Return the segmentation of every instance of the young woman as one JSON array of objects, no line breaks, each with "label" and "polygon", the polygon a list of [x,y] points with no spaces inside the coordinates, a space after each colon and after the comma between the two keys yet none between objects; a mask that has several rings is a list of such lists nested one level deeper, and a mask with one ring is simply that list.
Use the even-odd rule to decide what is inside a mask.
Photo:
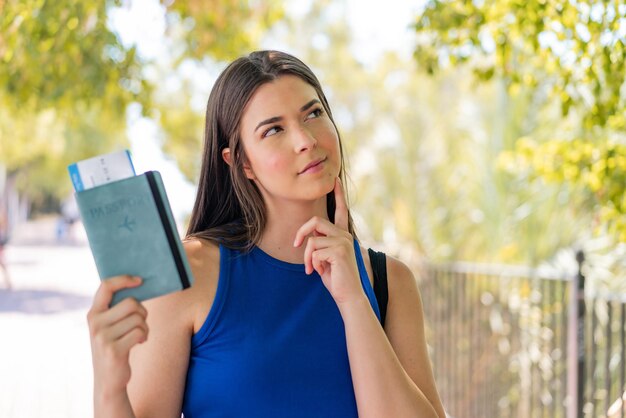
[{"label": "young woman", "polygon": [[231,63],[216,81],[207,104],[204,151],[199,186],[185,245],[196,283],[189,289],[141,303],[128,299],[108,309],[114,291],[142,284],[140,278],[119,275],[101,283],[88,316],[93,357],[95,416],[105,417],[188,417],[444,417],[444,411],[437,393],[426,348],[421,301],[413,275],[404,264],[390,257],[387,262],[389,298],[385,327],[381,327],[371,282],[372,273],[367,252],[357,242],[343,188],[344,165],[340,139],[321,85],[309,68],[295,57],[275,51],[259,51]]}]

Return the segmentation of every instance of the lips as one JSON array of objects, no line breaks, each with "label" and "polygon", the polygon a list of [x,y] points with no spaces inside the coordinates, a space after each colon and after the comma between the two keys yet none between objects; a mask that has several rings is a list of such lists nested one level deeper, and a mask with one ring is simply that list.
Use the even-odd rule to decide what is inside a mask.
[{"label": "lips", "polygon": [[298,174],[301,174],[305,172],[309,169],[316,166],[325,161],[326,161],[326,158],[319,158],[321,159],[317,159],[311,162],[301,170]]}]

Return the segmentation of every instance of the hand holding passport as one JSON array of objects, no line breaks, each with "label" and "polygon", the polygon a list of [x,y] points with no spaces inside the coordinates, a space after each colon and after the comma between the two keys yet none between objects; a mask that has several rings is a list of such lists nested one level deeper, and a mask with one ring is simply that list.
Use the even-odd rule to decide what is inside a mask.
[{"label": "hand holding passport", "polygon": [[101,280],[120,275],[140,276],[144,283],[138,287],[124,289],[116,292],[111,302],[112,306],[129,296],[141,301],[187,288],[192,284],[193,278],[175,223],[160,173],[156,171],[150,171],[136,176],[128,150],[96,157],[73,164],[68,167],[76,192],[76,198],[98,272]]}]

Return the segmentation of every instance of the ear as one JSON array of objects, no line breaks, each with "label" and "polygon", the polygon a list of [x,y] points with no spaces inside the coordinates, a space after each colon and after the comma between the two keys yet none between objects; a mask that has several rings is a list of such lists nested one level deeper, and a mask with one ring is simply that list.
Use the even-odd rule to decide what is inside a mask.
[{"label": "ear", "polygon": [[[230,150],[230,148],[224,148],[222,151],[222,157],[223,159],[226,163],[227,164],[232,167],[233,161],[233,156]],[[248,179],[252,180],[257,179],[248,163],[243,163],[244,173]]]},{"label": "ear", "polygon": [[232,166],[232,162],[230,149],[227,147],[222,150],[222,157],[224,161],[225,161],[227,165]]}]

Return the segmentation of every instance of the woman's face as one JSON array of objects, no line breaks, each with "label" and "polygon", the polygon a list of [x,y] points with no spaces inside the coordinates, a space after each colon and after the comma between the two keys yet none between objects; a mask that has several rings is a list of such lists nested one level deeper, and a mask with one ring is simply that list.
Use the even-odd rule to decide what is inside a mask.
[{"label": "woman's face", "polygon": [[246,106],[242,117],[240,133],[248,163],[245,168],[246,176],[256,182],[266,202],[285,200],[313,200],[324,196],[333,189],[341,164],[338,135],[332,122],[323,107],[314,88],[297,76],[285,75],[259,87]]}]

